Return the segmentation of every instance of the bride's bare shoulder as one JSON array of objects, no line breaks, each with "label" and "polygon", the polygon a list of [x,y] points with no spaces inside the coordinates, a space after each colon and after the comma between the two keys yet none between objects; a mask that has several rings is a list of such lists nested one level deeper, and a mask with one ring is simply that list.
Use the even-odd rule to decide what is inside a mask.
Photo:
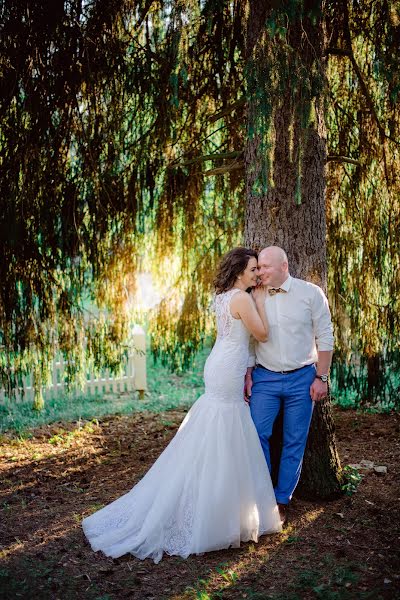
[{"label": "bride's bare shoulder", "polygon": [[252,302],[252,298],[251,298],[250,294],[243,290],[238,290],[233,296],[231,302],[231,306],[235,306],[237,307],[241,306],[245,306]]}]

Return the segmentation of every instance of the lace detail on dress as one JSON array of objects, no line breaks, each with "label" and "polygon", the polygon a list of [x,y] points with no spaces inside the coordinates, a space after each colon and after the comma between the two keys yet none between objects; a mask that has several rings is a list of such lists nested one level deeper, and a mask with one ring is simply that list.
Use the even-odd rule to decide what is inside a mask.
[{"label": "lace detail on dress", "polygon": [[164,534],[164,550],[170,555],[188,556],[190,553],[192,537],[193,517],[194,512],[192,500],[187,499],[184,504],[180,506],[179,510],[173,512],[165,527]]},{"label": "lace detail on dress", "polygon": [[111,504],[102,509],[102,519],[88,519],[89,525],[86,527],[89,529],[92,536],[98,538],[110,531],[124,528],[130,518],[130,516],[135,509],[135,505],[131,498],[131,493],[128,493],[118,499]]},{"label": "lace detail on dress", "polygon": [[231,313],[230,308],[230,302],[232,298],[236,293],[240,291],[238,288],[233,288],[226,292],[216,295],[215,300],[215,308],[217,323],[217,337],[222,338],[228,336],[230,332],[232,323],[234,319]]}]

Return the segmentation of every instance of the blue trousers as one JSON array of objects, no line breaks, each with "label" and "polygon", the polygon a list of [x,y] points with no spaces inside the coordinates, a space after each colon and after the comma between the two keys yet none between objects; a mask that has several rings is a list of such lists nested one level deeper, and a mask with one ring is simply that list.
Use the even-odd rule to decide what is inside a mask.
[{"label": "blue trousers", "polygon": [[310,396],[310,387],[315,377],[316,369],[313,364],[291,373],[283,374],[258,367],[253,370],[253,384],[250,402],[251,415],[257,430],[268,466],[271,473],[271,465],[269,443],[275,421],[282,405],[283,411],[283,443],[277,485],[275,492],[277,503],[288,504],[291,499],[300,477],[303,457],[313,410],[313,403]]}]

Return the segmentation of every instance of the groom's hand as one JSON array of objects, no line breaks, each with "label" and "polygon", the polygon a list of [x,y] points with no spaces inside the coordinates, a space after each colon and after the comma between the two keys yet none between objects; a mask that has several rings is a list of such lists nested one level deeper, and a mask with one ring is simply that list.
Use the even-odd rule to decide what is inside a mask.
[{"label": "groom's hand", "polygon": [[319,379],[317,377],[312,384],[310,388],[310,393],[311,399],[315,402],[321,401],[323,399],[327,396],[328,389],[328,385],[329,384],[325,383]]},{"label": "groom's hand", "polygon": [[253,370],[250,366],[247,370],[245,377],[244,392],[244,398],[247,403],[250,403],[250,399],[252,391],[252,384],[253,386],[252,377],[252,370]]}]

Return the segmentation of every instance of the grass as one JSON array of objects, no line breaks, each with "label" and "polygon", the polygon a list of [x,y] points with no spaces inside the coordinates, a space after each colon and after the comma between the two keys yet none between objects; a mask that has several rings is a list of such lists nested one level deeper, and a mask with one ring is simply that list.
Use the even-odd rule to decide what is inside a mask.
[{"label": "grass", "polygon": [[[239,575],[231,569],[227,569],[225,563],[216,568],[210,574],[209,578],[199,578],[195,584],[187,588],[183,597],[189,600],[212,600],[228,598],[234,590],[238,597],[243,597],[249,600],[302,600],[305,596],[323,600],[351,600],[355,598],[362,600],[381,598],[372,591],[364,593],[353,590],[360,577],[360,566],[347,561],[337,561],[328,553],[315,567],[306,568],[302,566],[292,567],[291,575],[285,583],[285,591],[274,592],[269,588],[268,577],[262,576],[259,583],[265,583],[265,590],[255,589],[241,584]],[[217,588],[213,583],[217,575]]]},{"label": "grass", "polygon": [[180,407],[190,407],[193,403],[204,391],[203,374],[203,366],[209,352],[209,348],[205,348],[198,353],[190,370],[181,375],[171,374],[169,370],[158,363],[154,364],[150,354],[147,363],[147,373],[148,389],[143,400],[137,392],[121,394],[120,396],[113,396],[108,394],[95,396],[85,395],[74,398],[63,396],[46,401],[44,409],[38,413],[32,409],[32,401],[15,402],[3,401],[0,405],[0,434],[9,431],[15,431],[22,435],[28,429],[59,421],[67,422],[93,419],[108,415],[125,414],[142,411],[159,412]]}]

